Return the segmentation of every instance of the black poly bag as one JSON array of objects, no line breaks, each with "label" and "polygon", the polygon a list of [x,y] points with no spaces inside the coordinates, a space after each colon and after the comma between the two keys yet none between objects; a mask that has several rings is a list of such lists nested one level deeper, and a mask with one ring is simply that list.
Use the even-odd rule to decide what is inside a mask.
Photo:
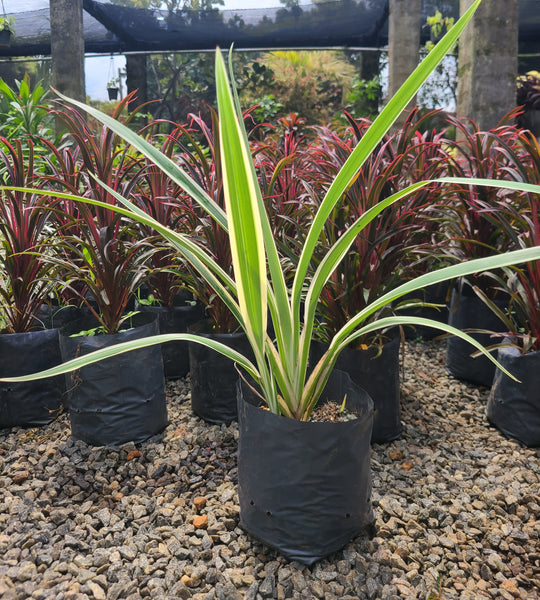
[{"label": "black poly bag", "polygon": [[238,488],[240,508],[240,522],[243,528],[290,559],[309,565],[340,549],[351,539],[374,522],[371,500],[370,441],[373,416],[373,404],[368,394],[353,383],[346,373],[334,371],[320,401],[334,400],[340,403],[347,394],[346,409],[357,414],[357,419],[344,422],[303,422],[277,415],[256,406],[257,398],[241,379],[238,384],[239,437],[238,460]]},{"label": "black poly bag", "polygon": [[[447,339],[446,360],[446,368],[449,374],[456,378],[479,385],[490,387],[495,373],[495,364],[483,355],[472,358],[471,354],[476,353],[476,348],[461,338],[453,336]],[[461,294],[453,289],[449,315],[449,324],[461,330],[470,329],[481,329],[496,332],[505,331],[504,325],[500,320],[469,287],[464,286]],[[471,336],[485,346],[493,345],[497,340],[488,334],[480,333],[470,333]],[[503,301],[494,301],[503,310],[507,303]]]},{"label": "black poly bag", "polygon": [[[449,313],[447,302],[447,297],[449,289],[449,282],[445,281],[437,284],[431,285],[417,291],[408,293],[399,299],[399,304],[408,301],[418,300],[430,304],[441,305],[436,308],[424,306],[419,306],[401,310],[397,314],[400,316],[408,316],[425,318],[433,320],[444,324],[448,323]],[[442,334],[442,331],[432,327],[405,325],[404,328],[406,339],[414,339],[421,336],[425,340],[431,339]]]},{"label": "black poly bag", "polygon": [[[91,445],[104,445],[117,446],[129,441],[139,443],[162,431],[168,424],[167,418],[165,384],[161,351],[158,344],[111,357],[67,374],[68,398],[68,407],[73,438],[82,440]],[[71,323],[60,333],[60,345],[64,361],[114,344],[159,334],[158,323],[155,315],[138,314],[132,318],[133,328],[115,334],[68,337],[73,333],[87,330],[97,323],[91,319],[84,319]]]},{"label": "black poly bag", "polygon": [[[371,442],[376,443],[384,443],[397,439],[401,434],[400,390],[399,373],[399,358],[400,338],[396,337],[384,344],[379,355],[379,347],[370,347],[366,349],[345,348],[340,354],[336,363],[336,368],[349,374],[353,382],[367,392],[373,401],[374,412]],[[312,361],[314,366],[328,346],[315,341],[312,345],[313,352]]]},{"label": "black poly bag", "polygon": [[[187,333],[189,325],[201,319],[204,314],[203,306],[199,303],[193,304],[186,302],[185,296],[179,296],[172,307],[145,305],[137,305],[137,309],[144,313],[149,313],[157,316],[159,323],[159,329],[161,334],[178,333]],[[189,371],[189,345],[187,341],[178,341],[163,344],[161,348],[162,352],[165,377],[171,379],[185,377]]]},{"label": "black poly bag", "polygon": [[[236,388],[238,377],[238,371],[233,361],[212,349],[197,343],[190,342],[189,347],[191,395],[191,405],[194,413],[209,423],[220,424],[229,424],[238,419],[236,393]],[[190,326],[189,332],[216,340],[234,349],[248,358],[254,360],[250,344],[244,332],[215,334],[211,332],[211,326],[209,321],[201,321]]]},{"label": "black poly bag", "polygon": [[488,420],[507,436],[517,440],[530,447],[540,446],[540,351],[523,354],[516,348],[509,347],[498,349],[498,361],[522,383],[515,382],[497,368],[489,397],[486,410]]},{"label": "black poly bag", "polygon": [[[59,376],[36,381],[11,383],[0,382],[0,427],[25,426],[38,426],[45,425],[53,421],[61,410],[64,390],[64,376]],[[0,335],[0,376],[5,377],[26,375],[44,370],[61,364],[58,330],[51,329]]]}]

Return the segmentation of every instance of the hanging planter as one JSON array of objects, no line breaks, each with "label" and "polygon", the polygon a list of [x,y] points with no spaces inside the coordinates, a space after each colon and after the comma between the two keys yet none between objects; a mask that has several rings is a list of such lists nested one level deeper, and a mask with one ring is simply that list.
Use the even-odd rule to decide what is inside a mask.
[{"label": "hanging planter", "polygon": [[257,538],[277,549],[288,558],[309,565],[326,556],[341,549],[349,540],[374,523],[371,501],[370,443],[373,415],[373,404],[367,392],[355,385],[346,373],[334,370],[318,404],[332,400],[340,404],[346,394],[346,409],[357,418],[340,422],[309,422],[286,418],[259,407],[259,399],[241,379],[238,384],[239,441],[238,448],[238,487],[241,526]]},{"label": "hanging planter", "polygon": [[111,101],[118,100],[120,81],[120,71],[118,71],[118,75],[116,76],[114,60],[112,53],[110,57],[108,76],[107,90],[109,99]]},{"label": "hanging planter", "polygon": [[107,87],[107,89],[109,100],[113,101],[118,99],[119,89],[118,87]]},{"label": "hanging planter", "polygon": [[8,17],[6,13],[3,0],[1,3],[2,7],[2,15],[4,15],[0,17],[0,48],[7,48],[11,46],[12,39],[14,36],[14,29],[15,19],[12,17]]},{"label": "hanging planter", "polygon": [[13,35],[13,34],[12,30],[6,27],[2,28],[4,29],[0,29],[0,48],[8,48],[11,46],[11,42]]}]

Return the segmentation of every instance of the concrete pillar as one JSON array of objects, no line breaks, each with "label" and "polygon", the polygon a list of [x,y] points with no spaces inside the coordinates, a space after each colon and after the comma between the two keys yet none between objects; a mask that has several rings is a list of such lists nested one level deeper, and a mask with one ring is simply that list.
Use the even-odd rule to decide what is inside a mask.
[{"label": "concrete pillar", "polygon": [[[470,118],[478,124],[481,129],[486,130],[494,127],[504,115],[516,105],[516,86],[518,43],[518,0],[491,0],[482,2],[475,15],[459,39],[458,66],[458,89],[457,116]],[[460,11],[461,15],[472,4],[473,0],[460,0]]]},{"label": "concrete pillar", "polygon": [[[419,61],[419,56],[421,21],[421,0],[390,0],[389,9],[389,84],[388,93],[391,98],[417,66]],[[408,108],[410,110],[416,102],[412,101]],[[405,119],[403,115],[401,122]]]},{"label": "concrete pillar", "polygon": [[135,100],[130,105],[130,110],[144,103],[148,100],[147,87],[147,58],[145,54],[128,54],[126,57],[127,88],[128,94],[136,90]]},{"label": "concrete pillar", "polygon": [[68,96],[81,101],[86,101],[84,70],[84,43],[83,20],[83,0],[50,0],[51,48],[53,84],[56,89]]}]

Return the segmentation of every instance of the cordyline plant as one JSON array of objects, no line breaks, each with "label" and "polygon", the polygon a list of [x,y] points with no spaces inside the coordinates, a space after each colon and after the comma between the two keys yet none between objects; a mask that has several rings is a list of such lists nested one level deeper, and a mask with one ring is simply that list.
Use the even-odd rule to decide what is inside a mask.
[{"label": "cordyline plant", "polygon": [[[216,111],[210,108],[208,121],[200,116],[191,115],[190,127],[179,127],[179,147],[181,151],[174,159],[194,182],[200,186],[217,207],[223,209],[225,204],[223,174],[220,155],[221,151],[219,119]],[[222,272],[232,278],[233,268],[231,250],[228,232],[220,222],[210,217],[202,206],[188,198],[183,204],[184,217],[192,238],[212,259]],[[213,333],[230,333],[238,330],[239,324],[235,315],[221,296],[194,265],[190,265],[191,276],[190,287],[197,299],[204,305],[206,314],[213,328]]]},{"label": "cordyline plant", "polygon": [[[46,239],[50,214],[45,210],[49,199],[40,194],[18,190],[4,190],[0,199],[0,333],[23,333],[42,326],[38,317],[39,308],[47,301],[53,286],[49,277],[51,266],[44,258],[47,252]],[[12,145],[6,138],[0,138],[0,178],[5,184],[23,187],[35,184],[34,146],[31,140],[27,142],[26,151],[17,139]]]},{"label": "cordyline plant", "polygon": [[[522,354],[540,350],[540,260],[529,262],[521,268],[507,268],[497,280],[497,287],[508,296],[508,307],[503,312],[480,288],[475,291],[500,319],[506,330],[501,335],[506,338],[501,344],[497,344],[493,347],[509,345],[517,346]],[[526,193],[517,201],[505,203],[494,216],[500,228],[516,247],[527,248],[540,246],[540,208],[537,197]],[[520,142],[523,148],[522,165],[528,181],[540,184],[540,147],[534,135],[526,130],[520,133]]]},{"label": "cordyline plant", "polygon": [[[437,220],[449,242],[439,256],[440,260],[461,261],[485,257],[517,248],[512,233],[506,229],[499,215],[501,211],[506,212],[508,204],[518,202],[518,195],[513,191],[490,187],[456,184],[446,187],[446,192],[451,192],[444,203],[439,203],[440,216]],[[497,127],[488,131],[480,131],[474,122],[449,117],[449,121],[460,133],[460,141],[453,144],[455,159],[449,163],[449,173],[462,179],[474,178],[504,180],[519,182],[531,181],[523,162],[524,151],[521,139],[521,131],[510,123],[514,113],[510,113],[503,118]],[[498,296],[492,273],[479,273],[470,277],[470,283],[480,288],[491,298]]]},{"label": "cordyline plant", "polygon": [[[378,218],[371,221],[356,237],[350,249],[332,274],[320,297],[319,310],[322,320],[316,336],[327,342],[355,315],[407,278],[403,272],[415,244],[415,235],[427,234],[426,226],[430,224],[425,217],[436,195],[426,186],[400,202],[390,205]],[[411,122],[407,120],[405,132],[385,139],[363,164],[353,183],[345,193],[344,200],[337,205],[326,222],[320,245],[315,249],[315,258],[318,265],[344,231],[350,227],[364,214],[381,201],[412,183],[442,176],[443,153],[439,149],[441,145],[413,135]],[[318,128],[315,146],[320,184],[317,188],[327,189],[368,128],[369,121],[357,122],[349,118],[350,125],[344,138],[325,127]],[[357,339],[357,346],[369,344],[374,337],[381,337],[372,332],[367,339]],[[380,318],[381,314],[373,314],[369,321]],[[386,305],[385,312],[390,315],[392,307]]]},{"label": "cordyline plant", "polygon": [[[132,193],[134,203],[162,225],[177,231],[186,231],[187,209],[184,191],[148,158],[138,156],[133,158],[140,170],[137,183]],[[141,223],[139,227],[140,234],[156,247],[154,253],[149,257],[148,272],[144,281],[156,306],[172,307],[179,293],[186,288],[189,279],[187,270],[174,248],[157,233],[153,228]],[[161,142],[161,151],[171,158],[179,142],[182,131],[177,128]]]},{"label": "cordyline plant", "polygon": [[[255,357],[254,362],[221,343],[189,334],[163,335],[118,345],[71,361],[58,368],[26,377],[37,378],[65,372],[121,352],[170,340],[185,339],[206,345],[228,356],[246,370],[260,388],[265,402],[272,412],[302,420],[308,419],[322,392],[340,352],[352,342],[370,331],[406,323],[437,327],[467,340],[479,350],[482,346],[464,333],[450,326],[415,317],[389,317],[367,324],[366,319],[389,303],[407,293],[444,280],[478,271],[540,258],[540,246],[448,267],[408,282],[385,294],[355,316],[334,336],[326,352],[308,376],[308,359],[317,303],[322,289],[360,231],[387,207],[428,184],[424,182],[417,183],[381,201],[365,213],[337,240],[312,276],[308,276],[310,262],[327,218],[353,181],[358,171],[432,70],[456,40],[479,4],[477,0],[409,78],[371,126],[335,178],[320,206],[305,240],[292,285],[288,288],[258,185],[237,96],[228,79],[226,66],[219,50],[216,56],[216,77],[220,126],[221,166],[223,170],[226,213],[176,165],[149,144],[110,118],[90,108],[86,109],[154,161],[174,179],[229,232],[234,269],[234,279],[220,269],[208,254],[187,237],[164,228],[115,192],[118,201],[125,206],[115,211],[151,224],[173,243],[185,257],[213,287],[235,315],[247,335]],[[513,184],[479,180],[474,183],[504,187]],[[540,186],[520,184],[520,188],[540,194]],[[275,334],[268,334],[268,312]]]},{"label": "cordyline plant", "polygon": [[[135,162],[128,159],[127,147],[119,145],[120,139],[104,126],[98,136],[92,132],[83,114],[75,109],[65,109],[53,112],[56,116],[63,119],[78,148],[74,155],[56,152],[50,168],[57,167],[45,179],[48,185],[55,190],[53,207],[58,226],[47,260],[54,265],[56,282],[60,287],[69,289],[74,295],[81,294],[80,301],[85,303],[106,333],[116,333],[126,318],[129,301],[146,274],[148,259],[156,250],[143,239],[135,239],[133,222],[109,210],[109,206],[117,203],[115,194],[119,192],[130,198],[142,172]],[[57,192],[63,188],[73,195],[79,194],[81,189],[85,190],[88,197],[97,200],[95,204],[74,202],[67,195]],[[118,106],[113,116],[116,120],[127,102],[127,97]],[[112,187],[106,188],[97,183],[98,179]]]},{"label": "cordyline plant", "polygon": [[308,143],[308,136],[305,131],[306,120],[293,113],[279,119],[277,127],[271,132],[267,133],[263,141],[257,144],[254,151],[254,156],[261,192],[266,206],[272,232],[280,253],[284,259],[283,266],[290,265],[287,276],[293,275],[294,265],[301,252],[303,232],[308,228],[315,208],[312,192],[310,193],[311,183],[316,177],[319,170],[316,160]]}]

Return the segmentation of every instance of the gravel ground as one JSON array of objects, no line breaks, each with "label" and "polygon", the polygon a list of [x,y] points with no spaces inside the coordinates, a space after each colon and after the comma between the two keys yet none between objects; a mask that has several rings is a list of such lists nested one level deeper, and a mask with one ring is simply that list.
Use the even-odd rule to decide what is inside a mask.
[{"label": "gravel ground", "polygon": [[16,599],[192,599],[203,600],[319,599],[332,600],[418,598],[425,600],[494,598],[531,600],[540,598],[540,450],[523,448],[488,425],[484,413],[488,392],[449,378],[444,371],[444,344],[437,342],[407,343],[402,391],[404,433],[400,440],[373,448],[372,461],[377,532],[375,538],[357,537],[339,552],[309,568],[287,560],[247,535],[238,525],[235,457],[237,426],[209,426],[191,414],[188,389],[184,380],[169,385],[169,414],[171,422],[164,435],[139,447],[93,448],[71,440],[66,416],[45,428],[0,430],[0,599]]}]

